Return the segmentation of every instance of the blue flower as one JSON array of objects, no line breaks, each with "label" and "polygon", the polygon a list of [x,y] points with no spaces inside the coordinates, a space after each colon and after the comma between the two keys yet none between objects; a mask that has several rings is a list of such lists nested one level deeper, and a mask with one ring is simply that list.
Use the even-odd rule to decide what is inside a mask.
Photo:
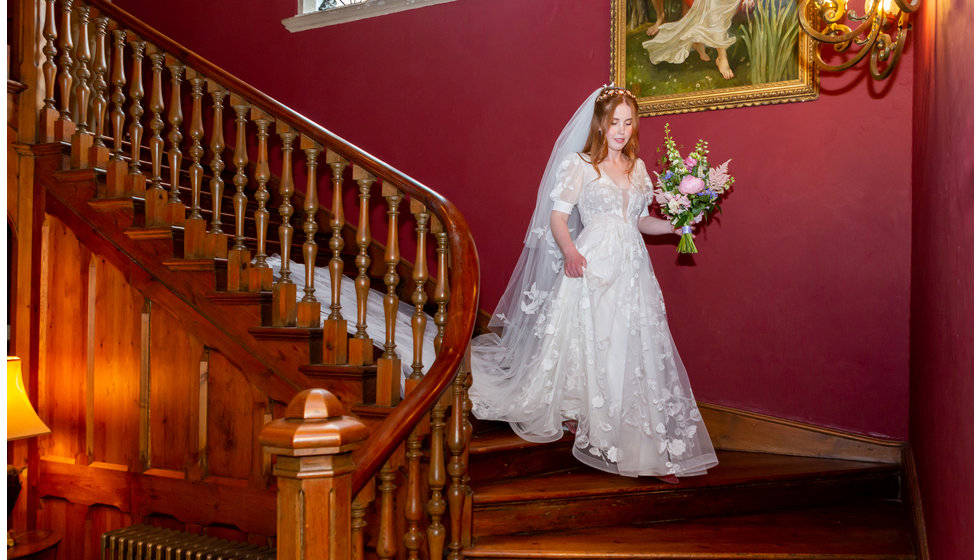
[{"label": "blue flower", "polygon": [[669,179],[674,175],[672,171],[668,170],[664,175],[664,179]]}]

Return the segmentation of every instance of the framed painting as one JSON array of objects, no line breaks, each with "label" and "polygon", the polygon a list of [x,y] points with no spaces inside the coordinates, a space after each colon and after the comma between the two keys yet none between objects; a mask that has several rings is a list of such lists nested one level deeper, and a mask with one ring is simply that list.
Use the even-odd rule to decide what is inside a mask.
[{"label": "framed painting", "polygon": [[629,89],[637,96],[641,116],[676,113],[817,99],[818,94],[818,76],[814,60],[815,43],[800,27],[798,21],[798,0],[611,0],[611,80],[615,85]]}]

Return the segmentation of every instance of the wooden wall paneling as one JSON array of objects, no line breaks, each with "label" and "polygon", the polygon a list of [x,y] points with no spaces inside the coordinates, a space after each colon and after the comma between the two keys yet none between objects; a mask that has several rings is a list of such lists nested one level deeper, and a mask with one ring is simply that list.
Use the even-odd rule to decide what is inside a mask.
[{"label": "wooden wall paneling", "polygon": [[44,498],[42,502],[42,506],[39,512],[39,526],[58,532],[62,535],[55,558],[59,560],[75,560],[83,556],[86,545],[86,522],[89,510],[89,506],[82,504],[76,504],[62,498]]},{"label": "wooden wall paneling", "polygon": [[92,357],[94,374],[93,385],[92,421],[94,430],[93,439],[93,461],[123,465],[134,471],[141,470],[139,453],[140,445],[139,433],[141,314],[145,299],[140,293],[129,285],[121,273],[103,258],[94,258],[94,297],[89,301],[96,310],[91,339]]},{"label": "wooden wall paneling", "polygon": [[240,371],[219,352],[211,350],[207,397],[207,442],[208,474],[215,477],[230,478],[245,484],[249,479],[253,464],[253,455],[262,452],[257,442],[256,421],[264,416],[265,398],[253,390],[252,386]]},{"label": "wooden wall paneling", "polygon": [[100,537],[105,532],[129,526],[134,524],[131,515],[114,507],[98,504],[89,508],[89,518],[86,524],[87,531],[86,540],[86,546],[84,552],[84,560],[100,560]]},{"label": "wooden wall paneling", "polygon": [[191,455],[196,443],[196,433],[192,432],[191,418],[197,409],[199,358],[203,350],[203,344],[191,333],[167,310],[161,306],[150,306],[149,348],[149,456],[151,469],[164,469],[178,472],[183,476],[191,462]]},{"label": "wooden wall paneling", "polygon": [[150,468],[151,461],[150,456],[151,451],[150,428],[150,322],[151,299],[145,299],[140,314],[140,354],[139,387],[139,448],[140,470],[142,471]]},{"label": "wooden wall paneling", "polygon": [[55,557],[59,560],[67,558],[64,551],[68,544],[67,539],[67,512],[70,502],[66,499],[49,497],[40,499],[40,507],[36,512],[38,528],[52,530],[62,534],[62,540],[59,546],[59,554]]},{"label": "wooden wall paneling", "polygon": [[40,454],[87,462],[85,442],[86,410],[85,406],[86,356],[86,306],[81,303],[86,301],[87,292],[89,252],[57,218],[46,216],[42,235],[43,243],[41,264],[39,386],[38,413],[52,430],[51,435],[38,437]]},{"label": "wooden wall paneling", "polygon": [[197,402],[197,407],[195,413],[191,415],[191,428],[194,435],[191,461],[187,474],[188,480],[202,480],[207,474],[207,463],[208,399],[207,395],[209,382],[210,368],[210,350],[205,346],[198,361]]}]

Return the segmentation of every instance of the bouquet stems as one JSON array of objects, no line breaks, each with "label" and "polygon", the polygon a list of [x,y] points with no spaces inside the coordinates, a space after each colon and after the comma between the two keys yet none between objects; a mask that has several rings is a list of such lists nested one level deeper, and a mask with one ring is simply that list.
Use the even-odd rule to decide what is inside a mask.
[{"label": "bouquet stems", "polygon": [[698,251],[694,243],[693,234],[693,228],[686,225],[682,227],[682,233],[680,241],[677,248],[677,252],[683,254],[696,254]]}]

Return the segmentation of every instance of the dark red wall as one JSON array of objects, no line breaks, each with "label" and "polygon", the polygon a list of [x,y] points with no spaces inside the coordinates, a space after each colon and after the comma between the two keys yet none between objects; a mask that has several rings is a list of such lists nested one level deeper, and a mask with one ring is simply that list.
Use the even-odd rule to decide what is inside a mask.
[{"label": "dark red wall", "polygon": [[915,54],[914,127],[912,214],[911,399],[910,434],[920,482],[931,558],[938,560],[965,560],[973,557],[973,456],[974,270],[973,79],[973,3],[969,0],[936,0],[922,5],[914,31],[921,46]]},{"label": "dark red wall", "polygon": [[[825,79],[819,101],[642,119],[642,156],[653,165],[664,122],[670,122],[678,140],[690,148],[700,136],[710,140],[713,158],[730,157],[737,182],[720,221],[698,236],[699,253],[692,263],[677,262],[672,239],[651,240],[651,254],[666,297],[672,330],[699,399],[847,430],[901,439],[908,438],[911,178],[912,45],[907,46],[906,59],[889,85],[871,84],[864,69]],[[440,192],[462,208],[474,231],[482,262],[482,307],[492,309],[518,256],[538,181],[553,141],[574,108],[609,76],[609,1],[571,2],[555,0],[463,0],[361,22],[291,34],[280,25],[296,3],[171,0],[165,3],[118,0],[117,4],[248,82]]]}]

